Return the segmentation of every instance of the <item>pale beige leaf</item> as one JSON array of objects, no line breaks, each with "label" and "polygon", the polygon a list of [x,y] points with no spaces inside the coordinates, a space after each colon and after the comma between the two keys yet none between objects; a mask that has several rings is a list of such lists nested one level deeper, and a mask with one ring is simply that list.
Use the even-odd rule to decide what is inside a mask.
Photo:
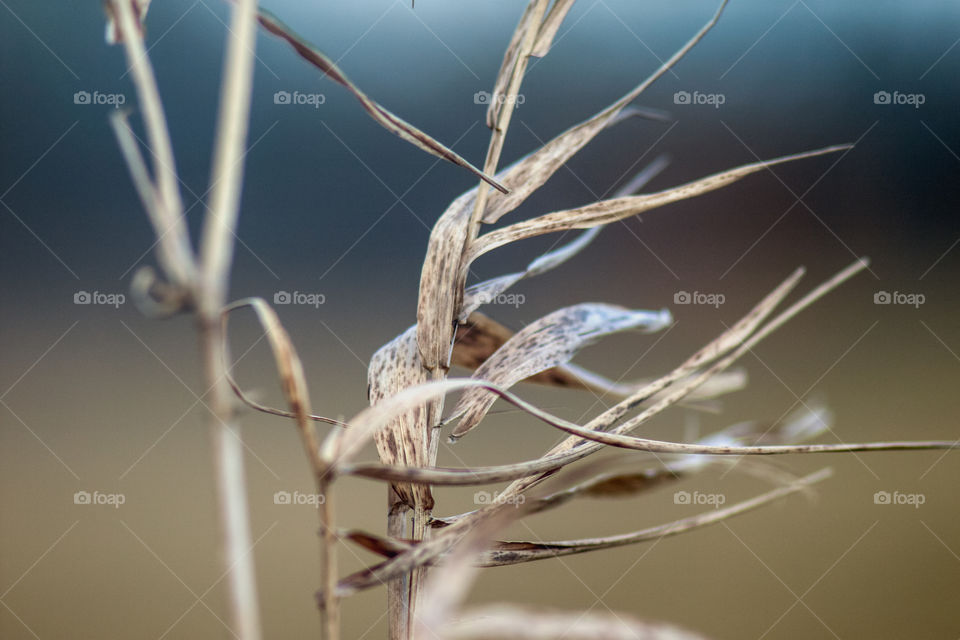
[{"label": "pale beige leaf", "polygon": [[499,191],[506,192],[505,187],[473,165],[452,150],[414,126],[400,118],[370,98],[353,83],[346,76],[332,60],[295,33],[275,16],[267,11],[260,9],[258,16],[259,24],[268,32],[284,40],[293,47],[297,54],[321,71],[334,81],[348,89],[357,99],[370,116],[379,124],[407,142],[430,154],[467,169]]},{"label": "pale beige leaf", "polygon": [[[288,334],[282,325],[276,313],[262,298],[246,298],[230,304],[224,308],[221,314],[224,340],[227,341],[229,316],[233,311],[244,308],[251,308],[255,313],[266,334],[280,379],[282,389],[290,410],[289,415],[295,419],[308,457],[315,474],[326,473],[327,467],[320,458],[319,441],[312,419],[309,393],[301,361]],[[234,389],[239,392],[239,386],[233,381],[229,363],[225,363],[225,375]],[[224,352],[229,353],[225,347]]]},{"label": "pale beige leaf", "polygon": [[[514,334],[512,330],[479,312],[474,312],[464,321],[458,324],[452,359],[452,364],[473,371],[481,365]],[[591,391],[599,395],[606,394],[621,398],[630,397],[639,390],[648,386],[652,381],[643,379],[626,382],[615,381],[572,363],[566,363],[525,378],[524,382],[557,387]],[[702,401],[743,389],[747,382],[746,372],[741,369],[726,371],[712,378],[691,393],[689,397],[691,402]]]},{"label": "pale beige leaf", "polygon": [[499,566],[578,554],[597,550],[614,548],[663,538],[710,525],[752,510],[788,495],[802,491],[832,475],[831,469],[825,468],[791,483],[730,506],[712,509],[703,513],[669,523],[628,533],[611,536],[562,541],[516,542],[502,542],[481,557],[481,566]]},{"label": "pale beige leaf", "polygon": [[717,22],[727,2],[724,0],[713,16],[691,39],[644,81],[611,105],[580,124],[575,125],[507,169],[501,180],[509,192],[505,197],[492,192],[484,209],[483,221],[491,224],[519,206],[531,194],[542,186],[552,175],[601,131],[614,122],[624,108],[673,66],[696,45]]},{"label": "pale beige leaf", "polygon": [[537,57],[544,57],[548,52],[559,28],[569,11],[573,5],[575,0],[555,0],[549,12],[541,24],[531,55]]},{"label": "pale beige leaf", "polygon": [[[413,326],[376,352],[371,359],[368,369],[368,392],[370,404],[374,407],[404,390],[421,384],[427,381],[426,373],[420,364],[416,340],[416,327]],[[430,465],[428,411],[427,407],[413,407],[397,415],[384,427],[377,430],[374,437],[380,458],[385,464],[420,467]],[[432,508],[433,500],[429,487],[425,485],[411,486],[407,484],[397,484],[394,488],[403,501],[410,507]]]},{"label": "pale beige leaf", "polygon": [[572,229],[587,229],[598,225],[611,223],[671,203],[701,195],[728,185],[746,176],[780,164],[850,149],[851,145],[837,145],[816,150],[748,164],[660,192],[605,200],[581,207],[550,213],[504,227],[480,236],[471,246],[465,264],[469,265],[478,257],[503,245],[539,235]]},{"label": "pale beige leaf", "polygon": [[[492,382],[503,388],[508,388],[523,379],[569,361],[582,348],[609,334],[630,329],[642,329],[649,332],[660,330],[673,321],[667,309],[657,312],[631,310],[618,306],[593,303],[585,303],[558,310],[530,324],[512,337],[474,372],[474,378]],[[477,426],[495,401],[495,396],[478,389],[466,391],[450,417],[463,416],[450,436],[451,441],[458,439]]]}]

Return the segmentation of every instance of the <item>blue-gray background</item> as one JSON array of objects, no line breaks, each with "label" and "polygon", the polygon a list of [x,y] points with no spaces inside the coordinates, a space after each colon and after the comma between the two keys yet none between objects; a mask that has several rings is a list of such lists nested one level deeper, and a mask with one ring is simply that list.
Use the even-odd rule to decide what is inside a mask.
[{"label": "blue-gray background", "polygon": [[[809,267],[808,286],[865,254],[873,269],[802,316],[744,360],[752,386],[728,398],[723,415],[671,413],[648,432],[680,438],[685,423],[709,429],[750,418],[776,420],[791,408],[823,398],[837,414],[828,440],[956,437],[960,336],[955,298],[958,249],[960,5],[944,0],[914,3],[738,0],[696,50],[637,101],[671,113],[671,123],[632,120],[602,134],[510,219],[590,202],[606,194],[662,152],[673,162],[648,188],[660,189],[747,162],[842,142],[857,142],[855,150],[758,173],[726,190],[612,226],[575,262],[518,288],[526,303],[490,311],[514,328],[562,305],[595,299],[648,308],[670,307],[678,323],[663,337],[617,336],[584,353],[580,362],[627,379],[662,373],[728,325],[799,263]],[[0,7],[0,267],[1,349],[0,629],[2,637],[189,637],[230,634],[210,611],[222,611],[206,436],[192,329],[189,320],[146,321],[130,306],[74,305],[75,292],[125,293],[136,266],[153,263],[152,236],[109,128],[107,105],[74,104],[74,93],[122,94],[142,132],[123,52],[103,43],[103,15],[97,3],[50,4],[3,0]],[[477,601],[508,599],[571,609],[615,610],[678,622],[715,637],[957,637],[960,619],[953,605],[960,585],[960,524],[956,516],[957,459],[952,455],[905,453],[780,461],[798,472],[831,463],[838,471],[815,504],[798,499],[686,537],[564,560],[490,571],[474,591]],[[365,403],[365,362],[376,348],[413,322],[421,262],[431,226],[449,201],[476,182],[469,174],[410,147],[372,122],[347,92],[320,76],[279,40],[260,36],[233,296],[322,293],[324,305],[277,307],[305,360],[318,412],[350,416]],[[336,60],[357,84],[387,107],[481,165],[489,134],[473,94],[490,89],[522,2],[451,2],[366,0],[348,3],[275,2],[264,5]],[[631,89],[698,29],[715,8],[715,2],[582,1],[574,7],[549,55],[531,65],[503,156],[511,162]],[[308,474],[291,425],[253,414],[245,420],[253,520],[265,625],[272,638],[316,633],[311,594],[317,583],[315,521],[309,509],[272,504],[275,490],[309,490]],[[211,0],[176,0],[151,6],[146,37],[167,113],[191,228],[199,227],[208,180],[227,7]],[[580,503],[511,531],[514,538],[554,539],[626,531],[692,514],[665,490],[640,500]],[[531,421],[505,412],[440,457],[445,464],[504,462],[537,454],[557,436]],[[253,324],[237,322],[235,345],[242,382],[278,403],[268,355]],[[382,532],[382,488],[360,481],[344,483],[343,523]],[[383,636],[382,592],[369,593],[346,604],[346,637]],[[513,270],[554,241],[551,237],[496,251],[476,266],[482,278]],[[745,475],[717,473],[685,483],[684,487],[743,499],[767,486]],[[596,413],[595,399],[522,387],[520,392],[575,420]],[[78,490],[123,493],[121,509],[73,505]],[[674,305],[677,291],[722,293],[721,308]],[[876,491],[924,495],[923,507],[873,504]],[[439,491],[444,514],[472,506],[470,491]],[[324,95],[320,106],[274,104],[277,91]],[[921,306],[873,304],[880,291],[924,295]],[[678,91],[724,95],[722,106],[675,104]],[[879,92],[922,97],[923,104],[875,104]],[[373,557],[344,550],[343,571],[358,569]]]}]

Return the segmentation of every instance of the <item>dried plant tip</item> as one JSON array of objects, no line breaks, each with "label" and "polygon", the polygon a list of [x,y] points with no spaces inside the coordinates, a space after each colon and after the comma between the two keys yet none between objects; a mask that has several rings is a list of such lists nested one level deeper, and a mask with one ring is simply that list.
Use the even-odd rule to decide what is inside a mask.
[{"label": "dried plant tip", "polygon": [[300,56],[353,94],[367,112],[376,122],[402,139],[426,152],[466,169],[502,193],[507,193],[507,189],[494,179],[484,173],[455,152],[421,130],[400,118],[370,98],[345,76],[333,61],[295,33],[272,14],[264,10],[259,10],[258,21],[265,30],[289,43]]},{"label": "dried plant tip", "polygon": [[581,207],[550,213],[496,230],[479,237],[471,246],[464,264],[469,265],[478,257],[500,246],[539,235],[572,229],[585,229],[617,221],[665,205],[704,194],[724,187],[748,175],[785,163],[849,149],[852,145],[837,145],[816,150],[749,164],[730,170],[722,172],[670,189],[656,193],[605,200]]}]

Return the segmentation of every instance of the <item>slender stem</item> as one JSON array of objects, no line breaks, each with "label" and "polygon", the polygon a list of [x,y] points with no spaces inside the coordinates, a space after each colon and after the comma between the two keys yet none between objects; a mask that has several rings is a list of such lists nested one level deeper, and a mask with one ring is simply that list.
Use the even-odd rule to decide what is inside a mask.
[{"label": "slender stem", "polygon": [[207,305],[207,313],[218,314],[225,301],[233,252],[233,240],[239,211],[252,87],[257,5],[257,0],[238,0],[234,5],[224,65],[211,184],[212,195],[208,214],[205,218],[201,246],[203,287],[206,291],[200,304]]},{"label": "slender stem", "polygon": [[230,626],[241,640],[258,640],[262,637],[252,549],[253,545],[250,527],[243,460],[244,450],[233,410],[234,402],[231,389],[225,378],[222,328],[219,317],[200,319],[200,334],[205,378],[210,389],[210,407],[213,413],[210,423],[211,444],[213,452],[223,560],[228,576]]},{"label": "slender stem", "polygon": [[[153,166],[157,186],[154,193],[155,201],[154,206],[148,206],[147,211],[158,239],[158,257],[168,277],[182,287],[188,287],[193,283],[196,269],[183,213],[173,152],[163,107],[152,68],[129,0],[111,0],[110,7],[121,35],[143,116],[151,151],[155,160]],[[128,144],[125,153],[129,159],[133,146]]]}]

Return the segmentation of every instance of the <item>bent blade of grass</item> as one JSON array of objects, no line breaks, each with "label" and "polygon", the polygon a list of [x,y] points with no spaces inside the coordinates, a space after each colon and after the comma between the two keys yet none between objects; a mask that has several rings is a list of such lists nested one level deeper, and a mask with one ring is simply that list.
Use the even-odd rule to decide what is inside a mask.
[{"label": "bent blade of grass", "polygon": [[481,236],[471,246],[464,264],[468,265],[481,255],[504,245],[540,235],[573,229],[586,229],[599,225],[613,222],[672,203],[704,194],[722,188],[747,176],[777,165],[849,149],[851,145],[843,144],[748,164],[726,171],[717,173],[683,185],[655,193],[604,200],[578,208],[549,213],[495,230]]},{"label": "bent blade of grass", "polygon": [[481,562],[485,567],[501,566],[552,558],[629,545],[676,535],[692,530],[702,528],[750,511],[787,496],[807,489],[812,485],[829,478],[832,474],[831,468],[825,468],[791,483],[730,506],[707,511],[700,514],[665,524],[619,535],[563,541],[525,542],[508,542],[483,554]]},{"label": "bent blade of grass", "polygon": [[[508,340],[476,370],[473,377],[495,383],[505,389],[526,378],[570,361],[579,350],[606,335],[632,329],[642,329],[648,332],[658,331],[673,321],[668,311],[655,312],[630,310],[619,306],[593,303],[585,303],[558,310],[530,324]],[[495,401],[495,397],[481,389],[465,391],[448,421],[462,415],[461,420],[450,436],[451,442],[457,440],[479,424]]]},{"label": "bent blade of grass", "polygon": [[[475,312],[458,325],[451,363],[473,371],[480,366],[514,335],[513,331],[480,312]],[[523,382],[563,388],[591,391],[599,395],[610,395],[620,398],[628,398],[653,381],[647,380],[638,380],[627,382],[615,381],[572,363],[566,363],[525,378]],[[719,374],[691,393],[690,401],[708,400],[746,387],[747,377],[744,370],[739,369]]]},{"label": "bent blade of grass", "polygon": [[286,41],[300,56],[353,94],[365,110],[378,124],[407,142],[430,154],[466,169],[499,191],[506,192],[506,188],[452,150],[421,130],[397,116],[370,98],[351,81],[333,61],[294,32],[274,15],[264,10],[260,10],[258,20],[261,26],[268,32]]}]

